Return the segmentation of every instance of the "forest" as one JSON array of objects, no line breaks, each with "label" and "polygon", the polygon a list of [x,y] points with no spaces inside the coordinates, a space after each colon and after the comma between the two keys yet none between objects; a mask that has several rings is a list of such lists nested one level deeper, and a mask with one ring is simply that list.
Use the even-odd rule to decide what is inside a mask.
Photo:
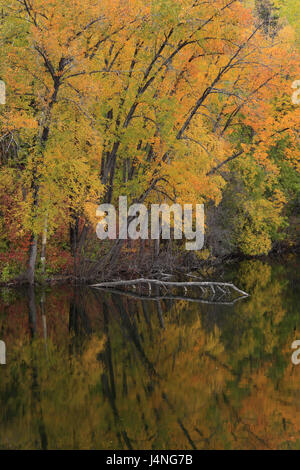
[{"label": "forest", "polygon": [[[0,283],[59,281],[87,282],[155,273],[162,270],[191,269],[206,263],[214,264],[233,257],[258,258],[272,254],[299,250],[300,164],[300,0],[148,0],[84,0],[0,0],[0,79],[5,85],[5,103],[0,104]],[[120,196],[126,196],[129,204],[203,204],[205,208],[205,245],[201,251],[186,252],[184,240],[98,240],[96,234],[98,205],[105,203],[117,204]]]}]

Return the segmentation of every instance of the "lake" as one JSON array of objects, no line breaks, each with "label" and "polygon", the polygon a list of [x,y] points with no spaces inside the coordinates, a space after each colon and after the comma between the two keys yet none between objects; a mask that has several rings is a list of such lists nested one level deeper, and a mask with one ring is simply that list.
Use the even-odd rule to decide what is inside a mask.
[{"label": "lake", "polygon": [[[250,297],[228,305],[211,299],[209,303],[193,302],[182,299],[151,300],[84,287],[65,286],[30,289],[0,289],[0,339],[5,346],[5,364],[0,365],[0,449],[173,449],[300,449],[300,367],[292,363],[292,343],[300,338],[300,259],[289,254],[283,261],[247,260],[227,267],[221,277],[249,293]],[[215,274],[208,271],[212,280]]]}]

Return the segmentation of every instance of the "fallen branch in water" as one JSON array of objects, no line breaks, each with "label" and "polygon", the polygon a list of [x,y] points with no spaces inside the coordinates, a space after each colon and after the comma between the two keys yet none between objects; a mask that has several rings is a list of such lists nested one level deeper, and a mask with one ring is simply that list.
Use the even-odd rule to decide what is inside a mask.
[{"label": "fallen branch in water", "polygon": [[214,282],[209,281],[197,282],[193,281],[189,282],[183,282],[163,281],[155,279],[142,279],[128,280],[124,280],[104,282],[90,286],[97,288],[122,287],[133,286],[134,289],[138,285],[147,284],[149,288],[149,292],[151,292],[151,285],[154,285],[166,288],[169,287],[183,287],[185,291],[189,287],[198,287],[203,290],[204,289],[210,288],[214,295],[217,288],[221,292],[225,293],[224,288],[230,289],[240,294],[245,297],[247,297],[250,295],[239,289],[232,283]]},{"label": "fallen branch in water", "polygon": [[167,295],[157,296],[150,296],[140,295],[136,293],[122,291],[115,289],[98,287],[92,286],[99,290],[118,295],[120,295],[135,299],[136,300],[147,300],[152,301],[171,300],[175,301],[180,300],[197,303],[211,305],[215,305],[232,306],[241,300],[245,299],[250,296],[243,295],[230,302],[222,301],[221,299],[213,301],[213,300],[210,301],[205,299],[199,298],[193,298],[185,296],[172,295],[166,296]]}]

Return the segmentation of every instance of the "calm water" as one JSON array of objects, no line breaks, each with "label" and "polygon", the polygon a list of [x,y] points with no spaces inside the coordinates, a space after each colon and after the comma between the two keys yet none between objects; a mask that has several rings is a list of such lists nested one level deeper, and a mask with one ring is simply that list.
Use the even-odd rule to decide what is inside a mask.
[{"label": "calm water", "polygon": [[249,298],[230,305],[192,303],[185,300],[150,301],[84,288],[61,287],[34,291],[2,289],[0,293],[0,339],[6,343],[6,365],[0,365],[0,449],[228,449],[300,449],[300,367],[291,363],[291,343],[300,337],[300,277],[299,260],[292,257],[283,263],[255,261],[245,261],[225,273],[225,277],[251,294]]}]

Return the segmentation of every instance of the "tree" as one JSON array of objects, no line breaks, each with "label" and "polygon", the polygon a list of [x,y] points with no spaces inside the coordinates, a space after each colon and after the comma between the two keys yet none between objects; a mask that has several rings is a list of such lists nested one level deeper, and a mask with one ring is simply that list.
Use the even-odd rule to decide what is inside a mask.
[{"label": "tree", "polygon": [[[299,54],[295,47],[292,27],[278,22],[278,27],[268,30],[277,7],[271,3],[247,2],[217,0],[200,3],[183,0],[174,5],[168,0],[153,0],[149,6],[138,0],[94,3],[90,1],[85,7],[79,2],[13,1],[3,6],[3,46],[4,76],[9,88],[7,111],[2,116],[3,135],[14,136],[14,144],[10,150],[17,149],[14,166],[23,190],[18,206],[22,226],[30,233],[31,241],[28,274],[28,281],[33,284],[39,238],[46,228],[50,236],[58,227],[60,219],[71,228],[72,254],[76,254],[80,229],[92,222],[90,215],[100,201],[115,202],[121,193],[133,201],[146,202],[157,201],[158,195],[178,202],[201,203],[216,207],[224,200],[225,192],[235,195],[236,185],[243,186],[242,205],[234,224],[244,229],[235,235],[237,248],[248,254],[266,253],[270,250],[276,234],[284,225],[282,213],[288,195],[280,180],[283,166],[291,168],[294,176],[299,170],[297,158],[299,111],[290,103],[291,84],[299,72]],[[121,243],[116,243],[104,264],[102,258],[97,262],[102,270],[120,253]],[[16,40],[11,38],[12,27]]]}]

